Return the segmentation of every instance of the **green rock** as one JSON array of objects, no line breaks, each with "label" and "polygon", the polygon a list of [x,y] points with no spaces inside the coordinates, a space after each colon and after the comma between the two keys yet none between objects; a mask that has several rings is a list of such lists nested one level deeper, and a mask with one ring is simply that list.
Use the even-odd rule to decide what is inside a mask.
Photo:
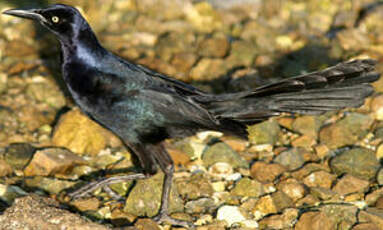
[{"label": "green rock", "polygon": [[14,144],[11,144],[6,150],[5,157],[5,161],[15,169],[18,170],[22,170],[31,160],[33,156],[36,149],[32,146],[30,144],[22,143],[18,143]]},{"label": "green rock", "polygon": [[294,170],[300,168],[305,162],[303,155],[306,150],[305,150],[301,148],[292,148],[279,154],[274,160],[275,163],[278,163],[286,167],[290,170]]},{"label": "green rock", "polygon": [[278,139],[278,135],[280,131],[280,127],[277,121],[273,120],[269,120],[258,124],[251,126],[248,127],[249,137],[249,141],[253,144],[259,145],[260,144],[270,144],[274,145],[277,141]]},{"label": "green rock", "polygon": [[351,113],[344,118],[339,121],[335,123],[325,127],[319,132],[320,142],[326,145],[331,149],[334,149],[349,145],[352,145],[367,134],[369,129],[373,122],[373,119],[368,115],[356,113]]},{"label": "green rock", "polygon": [[336,174],[341,175],[347,173],[352,175],[361,179],[369,180],[371,181],[375,179],[376,174],[380,167],[380,163],[376,158],[374,151],[359,147],[347,150],[336,156],[331,160],[330,165],[331,168]]},{"label": "green rock", "polygon": [[47,192],[50,194],[57,194],[59,193],[65,189],[73,187],[76,183],[77,182],[61,180],[53,178],[44,177],[40,176],[35,176],[37,177],[27,178],[25,181],[26,185],[29,187],[33,188],[37,188]]},{"label": "green rock", "polygon": [[26,196],[28,193],[22,190],[20,187],[11,185],[0,184],[0,199],[4,201],[8,204],[12,204],[13,200],[19,197]]},{"label": "green rock", "polygon": [[234,188],[231,192],[232,195],[238,196],[255,197],[259,197],[265,194],[264,188],[262,184],[259,182],[255,180],[252,180],[248,178],[242,178],[242,179],[238,181]]},{"label": "green rock", "polygon": [[234,168],[247,168],[249,167],[249,163],[245,160],[236,152],[229,146],[223,142],[219,142],[219,143],[214,144],[211,146],[207,147],[202,156],[203,163],[205,167],[208,167],[218,162],[224,162],[229,164]]},{"label": "green rock", "polygon": [[[158,212],[160,207],[162,190],[163,178],[164,177],[162,173],[158,173],[150,178],[136,181],[138,182],[131,191],[126,201],[124,209],[125,212],[138,216],[146,216],[151,217],[155,216]],[[176,190],[173,186],[170,195],[169,213],[178,212],[182,212],[184,207],[181,199]]]},{"label": "green rock", "polygon": [[300,116],[293,121],[292,128],[293,130],[302,134],[308,135],[312,137],[317,137],[318,132],[322,124],[320,117],[316,116]]}]

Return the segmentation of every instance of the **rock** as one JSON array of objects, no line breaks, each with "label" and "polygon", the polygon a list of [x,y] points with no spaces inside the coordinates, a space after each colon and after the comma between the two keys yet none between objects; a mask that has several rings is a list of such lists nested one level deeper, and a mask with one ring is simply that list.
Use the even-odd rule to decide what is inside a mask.
[{"label": "rock", "polygon": [[229,164],[234,168],[248,168],[248,162],[242,158],[239,154],[232,149],[226,144],[222,142],[218,142],[220,143],[217,143],[207,147],[207,149],[203,152],[202,159],[203,163],[205,167],[208,167],[218,162],[224,162]]},{"label": "rock", "polygon": [[[158,212],[160,207],[160,201],[162,192],[163,174],[159,173],[147,179],[138,180],[136,184],[131,191],[126,201],[124,209],[125,212],[138,216],[146,216],[151,217],[155,216]],[[183,211],[183,203],[178,195],[177,191],[173,186],[170,196],[169,213],[175,212],[179,212]]]},{"label": "rock", "polygon": [[28,195],[28,193],[23,190],[19,187],[18,186],[10,185],[0,184],[0,199],[10,205],[10,204],[14,203],[13,202],[16,198]]},{"label": "rock", "polygon": [[31,160],[35,151],[35,148],[29,144],[25,143],[15,143],[17,144],[12,144],[6,148],[5,159],[6,163],[7,163],[13,168],[17,170],[22,170]]},{"label": "rock", "polygon": [[285,167],[279,164],[271,163],[273,164],[268,164],[264,162],[257,161],[252,165],[250,170],[251,176],[261,183],[269,183],[274,181],[279,176],[286,171]]},{"label": "rock", "polygon": [[345,229],[349,229],[358,221],[356,217],[359,211],[357,207],[353,205],[334,204],[330,204],[328,205],[323,205],[320,209],[331,221],[331,222],[335,223],[338,228]]},{"label": "rock", "polygon": [[207,213],[211,214],[215,211],[216,211],[217,206],[212,198],[198,198],[200,199],[190,201],[186,203],[185,208],[186,213],[193,214],[207,214]]},{"label": "rock", "polygon": [[356,225],[351,229],[354,230],[380,230],[380,228],[376,225],[372,223],[360,223]]},{"label": "rock", "polygon": [[94,211],[98,209],[100,205],[100,201],[96,198],[94,197],[92,198],[80,199],[72,201],[71,204],[72,205],[78,210],[81,212],[90,211]]},{"label": "rock", "polygon": [[[194,34],[189,32],[181,33],[172,32],[166,34],[160,38],[156,46],[156,52],[161,60],[166,62],[170,61],[173,56],[174,55],[178,53],[185,52],[192,48],[189,44],[194,42],[195,40],[195,36]],[[169,74],[168,72],[164,72],[165,71],[158,68],[152,68],[154,69],[158,69],[158,71],[162,72]],[[153,67],[149,65],[150,69],[151,68]]]},{"label": "rock", "polygon": [[[375,119],[380,121],[383,120],[383,95],[379,95],[375,97],[374,97],[372,101],[370,106],[373,113]],[[1,82],[0,84],[1,86]]]},{"label": "rock", "polygon": [[236,196],[253,197],[259,197],[266,193],[262,184],[255,180],[252,180],[248,178],[243,178],[239,181],[238,181],[234,188],[231,192],[231,194]]},{"label": "rock", "polygon": [[377,229],[383,229],[383,210],[378,209],[374,208],[368,208],[365,210],[363,210],[359,212],[358,219],[361,222],[370,222],[374,224],[379,228]]},{"label": "rock", "polygon": [[305,162],[305,160],[303,156],[304,150],[300,148],[292,148],[279,154],[274,160],[274,162],[279,163],[279,164],[284,166],[289,170],[295,170],[301,167]]},{"label": "rock", "polygon": [[377,175],[377,181],[379,185],[383,185],[383,169],[380,169]]},{"label": "rock", "polygon": [[231,50],[229,55],[225,60],[226,66],[227,64],[227,69],[229,69],[240,66],[250,66],[254,61],[255,55],[257,54],[257,50],[254,44],[248,41],[240,40],[238,40],[231,43]]},{"label": "rock", "polygon": [[270,194],[265,196],[261,197],[256,204],[253,211],[254,218],[257,220],[262,218],[267,215],[277,213],[278,211],[278,210]]},{"label": "rock", "polygon": [[183,52],[179,52],[181,53],[176,53],[173,57],[171,61],[172,66],[174,66],[177,71],[176,76],[174,76],[178,79],[185,80],[187,80],[188,74],[188,73],[191,69],[197,60],[197,56],[195,54],[191,53]]},{"label": "rock", "polygon": [[34,100],[38,102],[47,104],[47,105],[56,109],[59,109],[65,106],[66,102],[65,96],[64,95],[57,85],[50,81],[45,78],[40,77],[36,77],[33,79],[36,79],[33,83],[29,84],[26,89],[26,94]]},{"label": "rock", "polygon": [[262,219],[259,223],[261,227],[261,229],[291,229],[294,225],[299,215],[298,209],[294,209],[290,208],[289,209],[285,209],[282,214],[278,214],[269,216]]},{"label": "rock", "polygon": [[364,180],[371,180],[375,179],[375,175],[380,167],[380,164],[376,158],[374,152],[368,149],[357,147],[345,151],[333,158],[330,163],[331,168],[336,174],[341,175],[346,173]]},{"label": "rock", "polygon": [[179,194],[186,199],[195,199],[203,197],[211,197],[214,191],[209,181],[204,174],[200,173],[196,174],[193,174],[191,177],[183,178],[176,179],[175,183]]},{"label": "rock", "polygon": [[175,0],[171,0],[163,2],[154,0],[141,0],[143,1],[136,2],[134,8],[137,8],[138,12],[142,13],[161,21],[164,20],[172,20],[177,19],[183,16],[184,15],[183,11],[184,3],[183,1]]},{"label": "rock", "polygon": [[200,2],[194,5],[193,5],[189,3],[185,3],[184,5],[183,12],[185,13],[187,21],[191,24],[192,24],[194,29],[200,32],[207,33],[211,33],[213,30],[218,29],[222,27],[222,20],[220,15],[213,8],[208,2]]},{"label": "rock", "polygon": [[349,145],[353,145],[356,142],[361,138],[367,134],[368,130],[374,120],[368,115],[361,114],[357,113],[350,113],[349,115],[337,122],[321,129],[319,135],[321,143],[327,145],[330,149],[334,149],[342,147]]},{"label": "rock", "polygon": [[227,163],[223,162],[218,162],[209,167],[209,174],[216,178],[224,179],[228,177],[233,174],[233,169],[231,165]]},{"label": "rock", "polygon": [[207,57],[221,58],[225,56],[226,56],[227,53],[230,47],[230,45],[228,41],[225,37],[212,37],[214,38],[209,38],[202,41],[199,45],[198,49],[198,53],[200,56]]},{"label": "rock", "polygon": [[288,179],[284,181],[281,181],[278,185],[278,189],[288,196],[294,201],[296,201],[304,197],[306,193],[306,190],[302,183],[301,183],[295,179]]},{"label": "rock", "polygon": [[379,189],[374,190],[370,192],[370,193],[365,196],[365,201],[367,205],[372,206],[375,204],[380,197],[383,197],[383,188],[379,188]]},{"label": "rock", "polygon": [[320,200],[316,197],[311,194],[309,194],[307,195],[301,199],[297,201],[295,206],[297,207],[304,206],[313,206],[317,205]]},{"label": "rock", "polygon": [[310,187],[310,192],[312,195],[320,200],[329,200],[334,198],[334,197],[338,194],[330,189],[325,188],[321,187],[312,187],[311,189]]},{"label": "rock", "polygon": [[1,159],[0,159],[0,177],[4,177],[12,173],[13,172],[12,168],[5,160]]},{"label": "rock", "polygon": [[239,222],[246,220],[246,217],[241,213],[240,208],[235,206],[230,206],[226,205],[221,207],[220,207],[217,212],[217,219],[220,220],[226,221],[229,227],[233,224]]},{"label": "rock", "polygon": [[50,194],[58,194],[64,190],[72,187],[75,186],[76,182],[72,181],[64,180],[60,180],[55,178],[51,178],[39,176],[35,176],[30,178],[25,179],[25,182],[27,186],[33,188],[37,188]]},{"label": "rock", "polygon": [[365,192],[368,188],[369,186],[369,182],[365,180],[362,180],[353,176],[347,174],[344,176],[339,180],[338,181],[333,188],[333,190],[341,195],[347,195],[353,193],[357,193],[357,192],[361,193]]},{"label": "rock", "polygon": [[137,220],[137,221],[134,226],[135,226],[136,229],[133,230],[139,229],[137,230],[161,230],[161,229],[155,221],[151,219],[145,218],[147,219],[141,219]]},{"label": "rock", "polygon": [[27,196],[16,199],[12,206],[5,210],[0,217],[0,224],[3,230],[39,229],[54,230],[60,229],[83,230],[105,230],[110,228],[94,223],[92,223],[79,216],[61,208],[58,202],[49,198],[44,198],[34,195],[32,196]]},{"label": "rock", "polygon": [[58,148],[48,148],[38,151],[36,151],[31,161],[24,170],[25,176],[51,176],[57,174],[65,174],[71,171],[74,167],[78,165],[82,165],[87,164],[85,160],[71,152],[67,150]]},{"label": "rock", "polygon": [[191,79],[195,81],[211,81],[217,79],[226,73],[228,69],[223,60],[222,59],[214,58],[202,58],[191,70],[189,74]]},{"label": "rock", "polygon": [[5,92],[7,88],[7,84],[8,78],[6,74],[2,73],[0,73],[0,95],[4,92]]},{"label": "rock", "polygon": [[253,144],[257,145],[264,144],[272,144],[272,145],[276,144],[276,143],[278,139],[278,135],[280,131],[280,128],[277,121],[273,120],[269,120],[258,124],[248,127],[249,137],[249,141]]},{"label": "rock", "polygon": [[318,134],[318,132],[322,124],[320,117],[316,116],[300,116],[295,119],[294,120],[292,124],[292,129],[297,132],[311,137],[316,138]]},{"label": "rock", "polygon": [[295,230],[304,230],[308,229],[315,230],[331,230],[336,229],[336,225],[331,220],[331,219],[327,217],[324,213],[320,212],[306,212],[301,215],[298,221],[295,226]]},{"label": "rock", "polygon": [[314,137],[307,135],[302,135],[297,138],[293,140],[292,140],[291,144],[293,147],[297,147],[310,148],[314,146],[317,142],[314,138]]},{"label": "rock", "polygon": [[309,187],[321,187],[329,189],[332,185],[335,180],[336,180],[337,176],[333,174],[331,174],[325,171],[316,171],[318,172],[314,172],[309,175],[303,180],[304,184],[308,186]]},{"label": "rock", "polygon": [[98,154],[101,150],[105,148],[107,140],[106,139],[103,128],[93,121],[84,115],[77,109],[70,111],[60,117],[58,124],[55,129],[53,136],[52,141],[54,145],[64,147],[70,150],[75,153],[81,154],[90,154],[94,155]]}]

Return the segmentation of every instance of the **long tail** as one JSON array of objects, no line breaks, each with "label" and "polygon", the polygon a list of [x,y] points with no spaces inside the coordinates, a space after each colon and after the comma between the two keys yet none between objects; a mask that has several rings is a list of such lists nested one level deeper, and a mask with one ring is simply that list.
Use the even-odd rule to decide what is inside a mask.
[{"label": "long tail", "polygon": [[289,113],[308,114],[312,115],[321,114],[327,111],[336,110],[348,107],[359,107],[364,103],[364,99],[373,93],[373,87],[369,84],[380,78],[380,73],[375,72],[376,61],[369,59],[341,63],[335,66],[319,71],[291,78],[275,83],[260,87],[251,92],[242,92],[238,93],[213,96],[207,100],[200,99],[200,102],[219,120],[228,125],[235,123],[248,124],[256,123],[285,112]]}]

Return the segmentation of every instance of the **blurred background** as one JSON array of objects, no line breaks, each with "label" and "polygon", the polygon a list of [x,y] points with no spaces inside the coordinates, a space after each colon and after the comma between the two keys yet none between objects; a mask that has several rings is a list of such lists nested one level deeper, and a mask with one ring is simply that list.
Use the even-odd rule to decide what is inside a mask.
[{"label": "blurred background", "polygon": [[[288,77],[322,69],[339,62],[355,58],[372,58],[378,60],[377,71],[383,72],[383,2],[371,0],[144,0],[67,0],[57,1],[39,0],[33,1],[11,0],[0,0],[0,9],[43,7],[53,3],[69,4],[78,8],[89,22],[101,42],[106,48],[127,59],[194,85],[208,92],[220,93],[247,90]],[[76,158],[60,172],[59,178],[76,178],[89,172],[110,167],[121,168],[132,166],[131,159],[117,138],[88,120],[77,110],[63,84],[60,74],[60,49],[55,37],[40,26],[29,21],[0,14],[0,175],[57,176],[54,172],[40,171],[29,165],[36,147],[51,146],[62,146],[79,155],[89,155],[93,157],[89,167]],[[310,149],[310,154],[290,151],[302,157],[302,164],[294,170],[309,162],[319,162],[327,167],[318,178],[331,178],[326,188],[330,190],[332,184],[336,184],[336,177],[344,174],[328,166],[333,150],[354,144],[366,137],[374,141],[371,148],[375,151],[383,140],[382,108],[383,96],[376,96],[370,106],[369,101],[346,121],[330,130],[320,129],[330,123],[334,123],[344,117],[332,114],[319,117],[305,117],[294,126],[296,120],[288,117],[253,130],[256,134],[271,130],[266,139],[256,140],[259,136],[253,134],[252,144],[268,145],[250,150],[247,142],[235,139],[223,139],[227,144],[249,162],[262,159],[268,163],[274,161],[275,156],[286,150],[285,146]],[[208,140],[186,139],[169,148],[177,165],[188,165],[189,169],[200,168],[199,155],[190,155],[189,151],[206,148]],[[12,180],[24,185],[23,189],[37,188],[52,195],[74,184],[43,178],[19,182],[19,178]],[[374,84],[376,92],[383,93],[383,78]],[[300,181],[304,178],[297,176],[300,184],[304,183],[309,187],[320,187],[324,184],[315,185]],[[368,177],[364,191],[371,190],[376,184],[369,184]],[[264,215],[281,213],[284,209],[277,209]],[[251,172],[240,171],[242,176],[247,177]],[[206,212],[215,213],[216,209],[206,208]],[[240,201],[233,198],[230,202],[238,205]],[[285,166],[286,159],[281,159],[279,163]],[[224,187],[234,183],[225,181]],[[208,192],[202,196],[211,196],[212,192]],[[129,160],[120,162],[122,156]],[[379,182],[383,185],[383,173]],[[383,148],[378,159],[383,156]],[[183,195],[188,194],[185,187]],[[130,212],[137,216],[143,214]],[[374,179],[377,169],[372,174]],[[50,165],[43,161],[42,165]]]}]

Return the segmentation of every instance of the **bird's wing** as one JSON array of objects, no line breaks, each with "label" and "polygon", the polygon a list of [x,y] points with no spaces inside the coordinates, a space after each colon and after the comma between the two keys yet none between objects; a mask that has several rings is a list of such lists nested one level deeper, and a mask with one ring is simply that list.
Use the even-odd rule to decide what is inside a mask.
[{"label": "bird's wing", "polygon": [[207,93],[200,90],[190,85],[178,80],[169,77],[165,75],[151,70],[147,68],[140,65],[137,65],[138,70],[141,71],[148,76],[152,78],[153,82],[154,81],[161,86],[166,88],[170,91],[176,92],[178,94],[186,96],[199,95],[207,95]]}]

